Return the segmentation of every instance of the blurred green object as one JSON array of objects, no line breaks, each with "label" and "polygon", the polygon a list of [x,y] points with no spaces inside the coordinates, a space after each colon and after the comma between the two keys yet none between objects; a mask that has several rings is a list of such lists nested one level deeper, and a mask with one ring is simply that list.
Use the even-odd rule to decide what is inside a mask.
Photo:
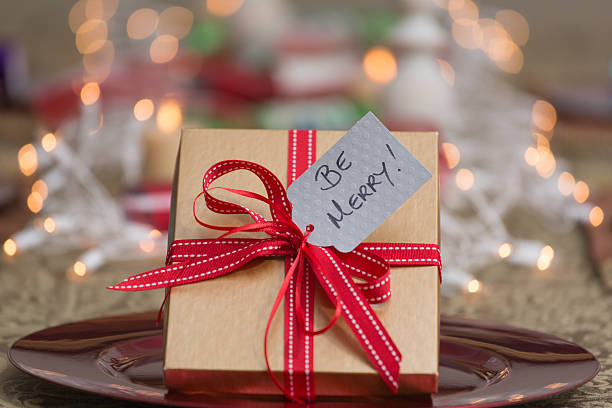
[{"label": "blurred green object", "polygon": [[363,14],[360,25],[358,25],[360,33],[364,43],[368,45],[373,45],[385,43],[392,28],[395,27],[402,14],[391,10],[381,10]]},{"label": "blurred green object", "polygon": [[217,19],[207,19],[198,22],[194,26],[186,40],[187,46],[199,53],[206,55],[212,54],[218,51],[224,44],[226,36],[225,28]]}]

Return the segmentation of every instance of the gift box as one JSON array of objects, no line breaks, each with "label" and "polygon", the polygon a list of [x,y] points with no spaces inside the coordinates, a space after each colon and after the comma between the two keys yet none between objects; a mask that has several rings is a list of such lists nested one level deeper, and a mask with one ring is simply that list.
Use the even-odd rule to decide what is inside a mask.
[{"label": "gift box", "polygon": [[[164,318],[165,347],[164,366],[166,387],[184,392],[202,392],[276,395],[280,393],[267,374],[263,348],[263,338],[270,310],[285,275],[286,265],[282,257],[253,260],[233,273],[211,280],[173,287],[168,298]],[[202,190],[202,174],[221,160],[245,160],[261,164],[277,176],[287,186],[289,137],[287,130],[185,129],[182,133],[175,170],[168,242],[184,239],[211,239],[219,236],[219,231],[204,228],[194,220],[193,200]],[[402,354],[398,394],[436,392],[438,380],[439,326],[439,277],[437,266],[391,266],[392,296],[384,303],[372,307]],[[412,242],[437,244],[439,239],[438,168],[438,138],[435,132],[392,132],[395,136],[433,176],[367,238],[367,242]],[[312,367],[317,396],[392,395],[341,317],[327,332],[313,338]],[[285,348],[283,313],[279,313],[271,323],[268,344],[270,367],[280,382],[287,373],[283,363]],[[258,179],[245,170],[222,176],[222,185],[263,194],[267,191]],[[208,223],[219,225],[243,225],[249,221],[244,215],[217,214],[207,210],[204,202],[198,202],[194,211]],[[314,325],[318,329],[332,319],[335,309],[317,284],[315,296]],[[344,131],[316,131],[316,157],[320,157],[344,135]],[[261,214],[270,210],[244,198],[243,203]],[[220,190],[215,196],[228,197],[229,193]]]}]

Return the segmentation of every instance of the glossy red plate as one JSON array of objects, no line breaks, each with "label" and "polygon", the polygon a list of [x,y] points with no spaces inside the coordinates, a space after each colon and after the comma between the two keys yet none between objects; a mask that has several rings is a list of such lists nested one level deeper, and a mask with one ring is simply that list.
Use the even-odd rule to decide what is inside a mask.
[{"label": "glossy red plate", "polygon": [[[429,396],[417,396],[406,399],[392,399],[378,398],[365,399],[327,398],[317,402],[316,407],[360,406],[445,407],[467,406],[490,407],[521,403],[547,397],[576,388],[590,380],[596,375],[600,367],[594,356],[582,347],[550,335],[489,322],[453,317],[441,317],[440,370],[439,393]],[[18,368],[34,376],[63,386],[110,397],[159,404],[190,407],[284,407],[289,405],[279,398],[249,397],[171,393],[163,385],[162,364],[163,342],[161,329],[155,326],[155,313],[143,313],[95,319],[53,327],[29,335],[17,341],[8,352],[9,359]]]}]

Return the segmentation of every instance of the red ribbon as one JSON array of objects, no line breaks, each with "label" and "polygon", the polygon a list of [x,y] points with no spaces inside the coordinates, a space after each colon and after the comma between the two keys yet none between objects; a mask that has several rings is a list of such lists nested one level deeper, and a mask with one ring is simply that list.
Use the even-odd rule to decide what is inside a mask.
[{"label": "red ribbon", "polygon": [[[264,339],[264,350],[268,371],[276,386],[290,399],[299,403],[314,398],[314,383],[310,378],[313,371],[312,336],[324,333],[342,316],[345,320],[384,382],[395,394],[398,389],[401,354],[369,304],[385,302],[390,296],[390,265],[436,266],[441,269],[439,247],[433,244],[386,243],[363,243],[350,253],[341,253],[333,248],[319,247],[308,243],[307,239],[312,227],[303,232],[291,219],[292,207],[286,196],[286,190],[276,176],[263,166],[248,161],[228,160],[213,165],[203,177],[203,190],[194,200],[193,211],[196,221],[204,227],[226,232],[216,239],[176,240],[170,245],[166,266],[133,276],[108,288],[123,291],[138,291],[172,287],[216,278],[232,272],[254,259],[272,256],[284,256],[286,260],[286,274],[275,300],[267,324]],[[267,341],[270,325],[282,301],[285,296],[285,386],[281,385],[272,372],[268,362]],[[266,196],[247,191],[221,187],[210,187],[211,183],[221,176],[237,170],[247,170],[256,175],[265,186]],[[210,225],[201,221],[196,215],[196,202],[203,195],[208,208],[213,212],[225,214],[249,214],[254,222],[239,227]],[[322,329],[313,330],[314,292],[315,281],[319,283],[336,309],[333,319]],[[270,207],[271,221],[244,206],[215,198],[208,192],[214,189],[222,189],[241,196],[261,201]],[[289,181],[293,181],[305,170],[304,165],[292,166],[292,157],[307,157],[306,167],[312,163],[312,144],[307,144],[311,152],[298,156],[299,150],[292,147],[292,136],[298,138],[298,130],[290,134],[290,154]],[[237,232],[265,232],[270,238],[261,239],[225,238]],[[307,139],[312,139],[312,131],[300,131]],[[352,278],[359,278],[362,282],[357,283]]]}]

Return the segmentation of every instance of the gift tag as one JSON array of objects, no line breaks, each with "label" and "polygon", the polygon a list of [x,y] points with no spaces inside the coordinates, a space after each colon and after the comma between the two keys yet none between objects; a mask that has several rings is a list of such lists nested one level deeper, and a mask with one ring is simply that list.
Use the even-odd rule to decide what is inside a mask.
[{"label": "gift tag", "polygon": [[424,184],[432,175],[391,133],[378,119],[373,113],[369,112],[362,118],[333,146],[295,181],[287,188],[288,197],[293,206],[293,219],[302,230],[311,223],[315,228],[308,238],[309,243],[320,246],[333,246],[341,252],[349,252],[359,244]]}]

